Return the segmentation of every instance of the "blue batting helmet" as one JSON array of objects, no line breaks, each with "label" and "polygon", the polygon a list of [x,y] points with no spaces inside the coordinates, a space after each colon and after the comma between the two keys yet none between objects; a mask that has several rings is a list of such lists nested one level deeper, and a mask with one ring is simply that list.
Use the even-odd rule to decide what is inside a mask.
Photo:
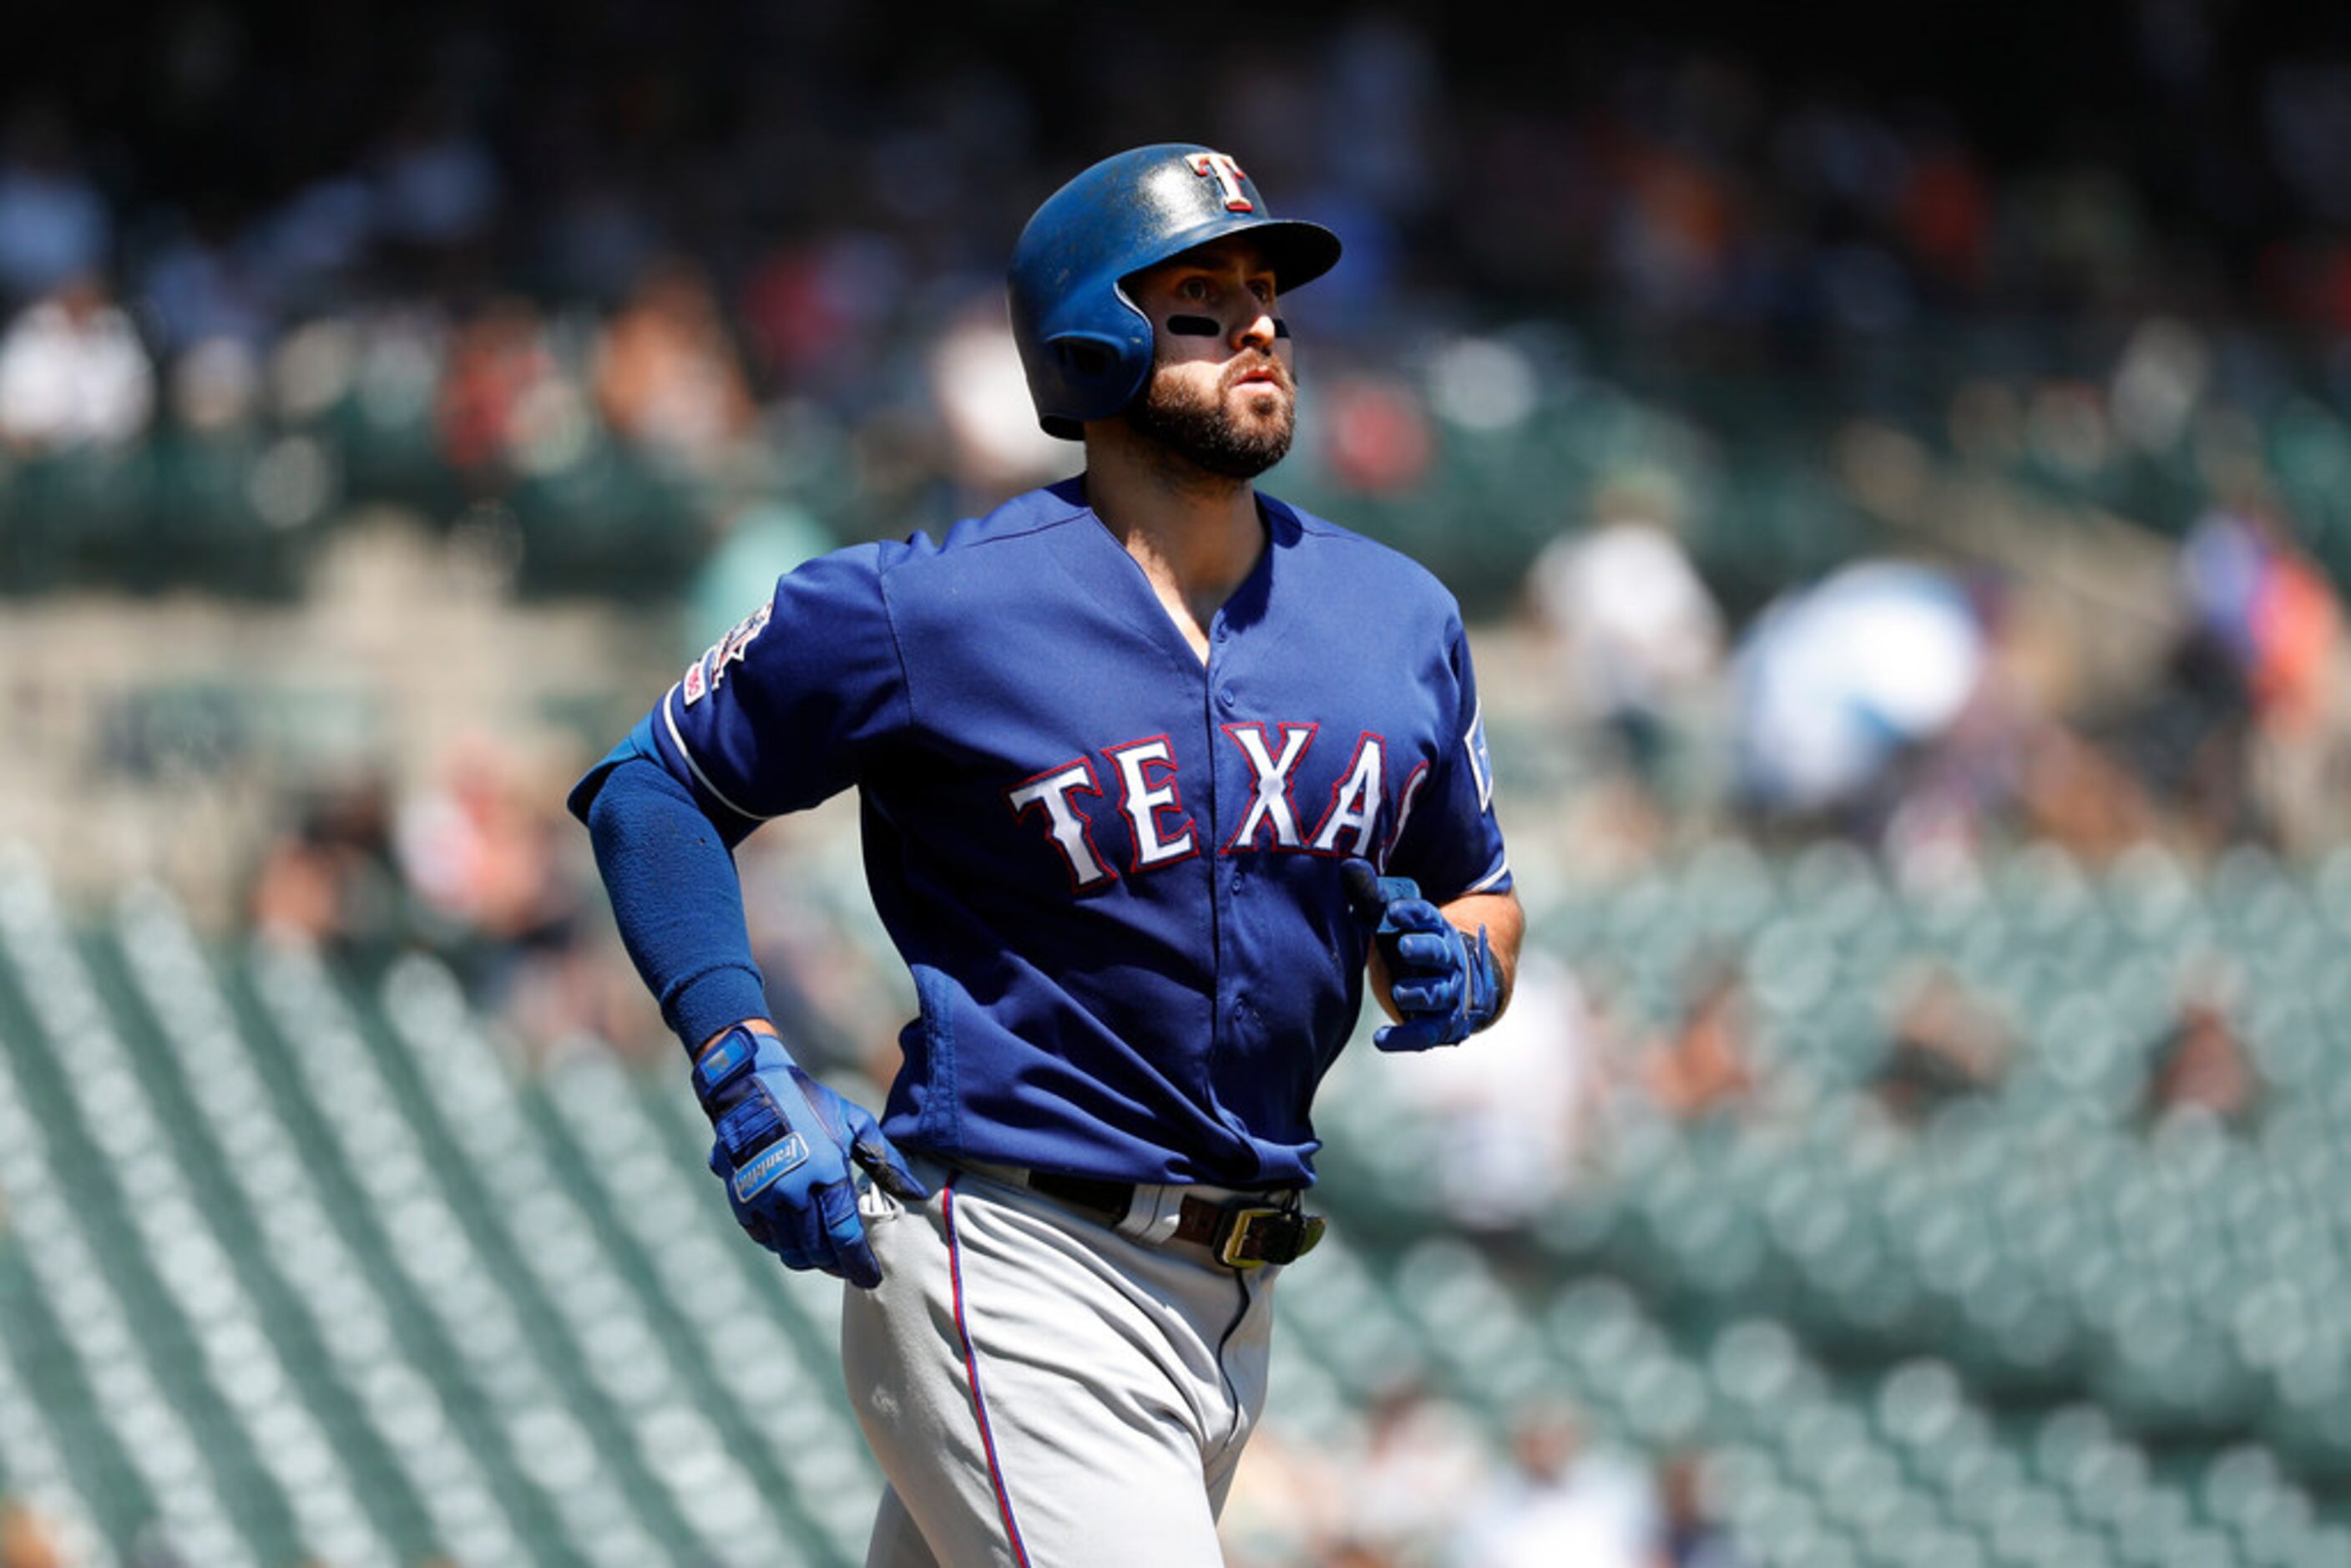
[{"label": "blue batting helmet", "polygon": [[1273,218],[1253,183],[1229,155],[1190,143],[1160,143],[1117,154],[1091,166],[1056,192],[1034,213],[1017,243],[1008,278],[1013,332],[1041,425],[1051,435],[1076,440],[1084,423],[1114,416],[1143,390],[1154,360],[1152,324],[1123,291],[1126,278],[1190,249],[1237,233],[1249,233],[1262,247],[1279,288],[1292,289],[1329,271],[1342,252],[1337,235],[1312,222]]}]

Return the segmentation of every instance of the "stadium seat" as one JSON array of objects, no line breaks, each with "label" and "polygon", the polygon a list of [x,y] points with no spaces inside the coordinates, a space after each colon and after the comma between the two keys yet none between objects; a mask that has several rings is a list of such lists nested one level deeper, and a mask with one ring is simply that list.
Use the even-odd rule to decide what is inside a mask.
[{"label": "stadium seat", "polygon": [[[1375,1402],[1408,1383],[1445,1392],[1498,1444],[1528,1400],[1566,1400],[1609,1442],[1643,1455],[1690,1450],[1752,1563],[2303,1568],[2349,1560],[2329,1501],[2351,1473],[2351,1324],[2332,1310],[2351,1278],[2340,1209],[2351,1098],[2335,1064],[2351,985],[2299,929],[2351,935],[2351,853],[2308,872],[2247,856],[2206,884],[2171,858],[2141,854],[2097,875],[2043,861],[2010,868],[1981,896],[1916,899],[1834,851],[1785,862],[1720,850],[1561,901],[1547,924],[1630,979],[1629,1004],[1667,1017],[1698,956],[1729,950],[1755,966],[1761,1062],[1783,1083],[1738,1124],[1626,1120],[1601,1161],[1522,1239],[1457,1230],[1395,1171],[1425,1126],[1385,1074],[1336,1072],[1322,1114],[1331,1237],[1284,1280],[1276,1354],[1285,1433],[1342,1448]],[[412,958],[362,990],[317,951],[269,942],[217,950],[160,889],[132,888],[93,929],[68,920],[28,853],[0,856],[0,1177],[11,1224],[0,1259],[0,1482],[83,1532],[89,1562],[130,1561],[145,1531],[231,1565],[332,1547],[341,1563],[723,1561],[726,1543],[767,1562],[856,1562],[878,1485],[838,1385],[838,1286],[777,1269],[741,1239],[701,1167],[708,1131],[676,1072],[639,1071],[602,1042],[580,1037],[527,1064],[435,961]],[[1957,958],[2026,1024],[2004,1090],[1915,1130],[1893,1124],[1866,1093],[1881,987],[1921,952]],[[2274,1102],[2248,1134],[2190,1119],[2144,1131],[2131,1113],[2179,954],[2210,936],[2264,977],[2243,1022]],[[100,1113],[138,1146],[99,1153]]]}]

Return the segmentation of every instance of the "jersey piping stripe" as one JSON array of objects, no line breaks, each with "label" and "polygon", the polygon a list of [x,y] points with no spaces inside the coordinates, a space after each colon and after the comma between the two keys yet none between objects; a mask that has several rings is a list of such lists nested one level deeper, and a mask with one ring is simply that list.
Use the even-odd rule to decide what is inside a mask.
[{"label": "jersey piping stripe", "polygon": [[1500,866],[1465,890],[1465,894],[1481,893],[1492,887],[1510,875],[1510,870],[1507,858]]},{"label": "jersey piping stripe", "polygon": [[959,1243],[954,1211],[955,1187],[952,1176],[942,1187],[941,1199],[948,1251],[953,1306],[967,1376],[994,1494],[1014,1559],[1019,1568],[1029,1568],[1029,1562],[1017,1524],[994,1443],[979,1378],[976,1354],[967,1324]]},{"label": "jersey piping stripe", "polygon": [[773,814],[758,813],[741,807],[716,786],[696,762],[677,725],[672,706],[676,689],[674,685],[663,701],[663,716],[672,739],[695,778],[710,795],[737,814],[751,821],[762,821],[773,820]]}]

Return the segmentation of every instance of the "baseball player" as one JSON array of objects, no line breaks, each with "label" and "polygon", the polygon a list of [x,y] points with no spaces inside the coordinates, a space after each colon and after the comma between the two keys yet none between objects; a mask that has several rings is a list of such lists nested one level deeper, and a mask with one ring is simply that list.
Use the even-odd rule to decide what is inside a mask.
[{"label": "baseball player", "polygon": [[[868,1563],[1209,1568],[1221,1562],[1214,1521],[1263,1403],[1274,1281],[1317,1241],[1310,1100],[1357,1020],[1366,978],[1389,1017],[1374,1043],[1393,1051],[1458,1043],[1504,1007],[1521,925],[1492,797],[1470,655],[1452,597],[1406,558],[1254,490],[1291,442],[1296,392],[1280,298],[1332,267],[1341,245],[1322,226],[1276,217],[1234,158],[1203,146],[1163,143],[1103,160],[1045,201],[1019,236],[1009,275],[1011,319],[1043,428],[1084,444],[1085,471],[931,538],[846,549],[799,567],[698,661],[574,791],[630,953],[693,1057],[692,1082],[716,1129],[711,1162],[744,1228],[788,1265],[844,1278],[844,1371],[863,1431],[887,1478]],[[880,1119],[801,1072],[767,1019],[729,850],[760,822],[857,788],[870,890],[921,1001]]]}]

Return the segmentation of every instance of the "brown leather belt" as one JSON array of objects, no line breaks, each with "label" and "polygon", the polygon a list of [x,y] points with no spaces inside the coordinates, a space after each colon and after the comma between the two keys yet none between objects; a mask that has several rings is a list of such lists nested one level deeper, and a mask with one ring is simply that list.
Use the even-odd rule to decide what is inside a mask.
[{"label": "brown leather belt", "polygon": [[[1300,1211],[1295,1191],[1265,1195],[1274,1201],[1259,1204],[1244,1199],[1222,1203],[1189,1194],[1182,1198],[1174,1239],[1203,1246],[1227,1266],[1242,1270],[1290,1263],[1312,1249],[1326,1229],[1323,1217]],[[1019,1174],[1029,1189],[1102,1218],[1113,1226],[1126,1217],[1134,1202],[1134,1184],[1111,1182],[1029,1169]]]}]

